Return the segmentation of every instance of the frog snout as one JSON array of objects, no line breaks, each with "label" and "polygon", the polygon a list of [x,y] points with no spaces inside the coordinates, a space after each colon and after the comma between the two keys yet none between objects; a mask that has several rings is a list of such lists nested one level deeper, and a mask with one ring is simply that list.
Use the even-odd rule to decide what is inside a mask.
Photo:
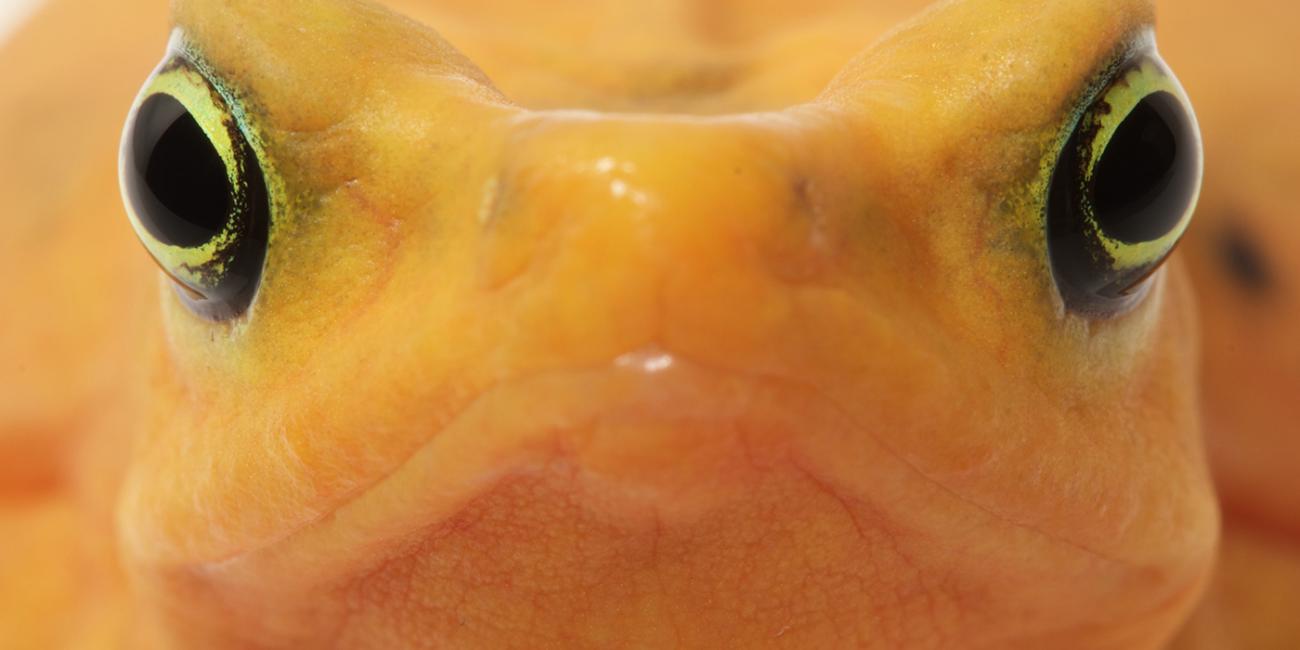
[{"label": "frog snout", "polygon": [[509,145],[510,157],[484,186],[478,216],[483,240],[477,278],[482,291],[511,296],[513,317],[530,331],[548,330],[553,353],[557,342],[581,348],[579,358],[612,360],[631,351],[653,348],[730,366],[752,364],[781,349],[796,357],[810,322],[827,323],[813,313],[826,307],[827,287],[837,285],[850,250],[846,243],[843,179],[825,177],[802,159],[826,159],[798,149],[816,147],[815,138],[799,139],[799,145],[743,123],[720,125],[715,121],[653,121],[630,118],[622,121],[567,121],[531,125]]}]

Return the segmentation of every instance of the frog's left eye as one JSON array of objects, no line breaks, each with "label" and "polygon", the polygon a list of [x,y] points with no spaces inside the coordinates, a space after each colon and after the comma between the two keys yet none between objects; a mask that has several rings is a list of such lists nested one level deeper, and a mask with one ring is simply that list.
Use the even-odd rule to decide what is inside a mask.
[{"label": "frog's left eye", "polygon": [[249,307],[258,287],[267,248],[269,207],[265,180],[256,154],[222,94],[194,65],[178,55],[163,64],[147,84],[129,118],[123,138],[120,167],[123,192],[135,231],[155,261],[175,282],[184,301],[197,315],[217,321],[237,317]]},{"label": "frog's left eye", "polygon": [[1083,113],[1063,149],[1051,183],[1047,205],[1048,240],[1053,272],[1061,295],[1068,309],[1090,317],[1117,315],[1142,296],[1151,276],[1161,267],[1187,229],[1199,192],[1203,166],[1200,138],[1194,116],[1179,83],[1152,50],[1132,56],[1113,69],[1098,96]]}]

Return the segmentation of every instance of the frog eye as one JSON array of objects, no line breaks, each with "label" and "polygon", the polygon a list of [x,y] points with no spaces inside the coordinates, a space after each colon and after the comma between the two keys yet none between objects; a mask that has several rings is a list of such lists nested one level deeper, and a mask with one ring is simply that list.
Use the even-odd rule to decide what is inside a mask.
[{"label": "frog eye", "polygon": [[1091,317],[1114,316],[1135,304],[1145,293],[1151,277],[1160,269],[1188,227],[1199,192],[1203,166],[1200,137],[1195,118],[1181,86],[1157,55],[1149,49],[1125,60],[1112,69],[1093,102],[1084,109],[1062,151],[1051,182],[1047,204],[1048,245],[1054,277],[1067,309]]},{"label": "frog eye", "polygon": [[178,55],[165,62],[150,78],[131,113],[123,137],[120,161],[120,180],[132,226],[154,260],[174,282],[181,297],[194,313],[211,320],[228,320],[243,314],[252,302],[260,280],[268,240],[269,206],[265,180],[257,156],[224,96],[193,63]]}]

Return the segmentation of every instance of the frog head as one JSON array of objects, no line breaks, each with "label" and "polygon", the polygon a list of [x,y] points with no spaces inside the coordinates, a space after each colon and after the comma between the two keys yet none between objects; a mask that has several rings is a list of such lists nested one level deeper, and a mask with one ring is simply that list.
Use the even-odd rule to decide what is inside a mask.
[{"label": "frog head", "polygon": [[[138,434],[119,510],[123,550],[158,638],[185,645],[536,646],[680,645],[1150,647],[1169,636],[1200,591],[1216,540],[1217,516],[1197,436],[1195,328],[1186,277],[1169,255],[1187,225],[1200,181],[1199,135],[1185,95],[1155,50],[1148,2],[970,0],[942,3],[832,68],[814,39],[733,43],[677,60],[668,80],[616,73],[579,39],[488,37],[471,43],[504,70],[483,72],[434,31],[369,4],[329,0],[179,0],[171,49],[139,97],[123,140],[123,186],[134,228],[160,267],[162,333],[151,346],[153,417]],[[873,33],[849,11],[819,27],[834,44]],[[722,61],[733,67],[705,84],[694,71]],[[783,52],[788,68],[754,65],[764,52]],[[548,43],[515,58],[503,43]],[[629,60],[670,61],[666,47]]]}]

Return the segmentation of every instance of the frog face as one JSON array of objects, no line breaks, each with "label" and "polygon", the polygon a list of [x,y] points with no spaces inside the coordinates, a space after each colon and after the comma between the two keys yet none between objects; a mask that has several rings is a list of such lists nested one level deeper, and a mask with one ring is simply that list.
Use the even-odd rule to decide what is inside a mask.
[{"label": "frog face", "polygon": [[[1154,50],[1147,2],[969,0],[936,6],[845,64],[816,98],[765,90],[751,112],[726,111],[764,78],[673,88],[672,112],[605,110],[636,107],[634,83],[582,86],[588,106],[552,96],[542,111],[502,90],[436,34],[370,5],[329,0],[280,3],[179,1],[172,50],[138,99],[123,142],[123,183],[136,231],[165,273],[151,425],[139,434],[119,513],[124,549],[160,638],[174,643],[384,647],[453,638],[456,645],[792,645],[943,646],[1147,647],[1166,638],[1199,592],[1218,523],[1196,437],[1194,332],[1184,277],[1164,261],[1186,227],[1200,177],[1199,141],[1185,96]],[[559,92],[537,80],[521,94]]]}]

